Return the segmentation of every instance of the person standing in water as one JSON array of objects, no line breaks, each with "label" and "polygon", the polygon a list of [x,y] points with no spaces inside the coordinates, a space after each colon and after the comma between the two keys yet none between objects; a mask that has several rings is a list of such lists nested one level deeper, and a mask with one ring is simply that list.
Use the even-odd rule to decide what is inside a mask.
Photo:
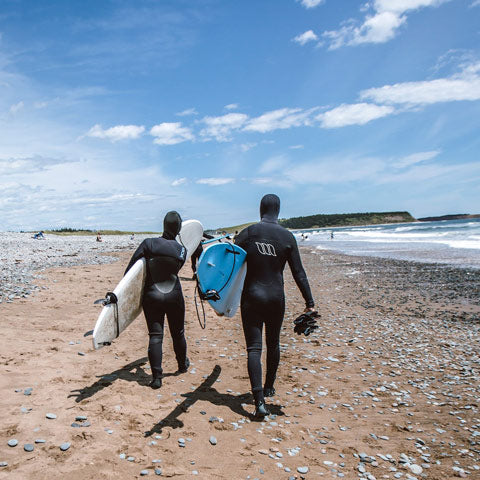
[{"label": "person standing in water", "polygon": [[[260,222],[252,225],[241,231],[235,239],[235,243],[246,251],[247,271],[241,299],[241,315],[248,356],[248,371],[255,403],[255,417],[261,418],[269,414],[264,398],[275,395],[274,385],[280,358],[279,338],[285,309],[283,274],[284,266],[288,261],[293,277],[306,303],[305,313],[314,310],[314,302],[306,274],[303,267],[295,238],[288,230],[278,224],[278,216],[280,208],[280,200],[277,195],[267,194],[262,199],[260,205]],[[265,381],[262,388],[262,367],[261,363],[262,343],[262,332],[264,323],[266,328],[267,364]]]},{"label": "person standing in water", "polygon": [[184,329],[185,307],[181,285],[177,275],[186,260],[187,249],[178,243],[175,239],[181,229],[182,219],[176,211],[169,211],[164,218],[164,228],[162,237],[144,239],[133,255],[127,267],[125,273],[141,258],[145,258],[147,271],[142,304],[148,327],[149,337],[148,356],[152,371],[153,378],[149,386],[155,389],[162,387],[162,347],[164,331],[164,321],[166,315],[173,342],[173,346],[178,366],[178,373],[186,373],[190,364],[188,357]]}]

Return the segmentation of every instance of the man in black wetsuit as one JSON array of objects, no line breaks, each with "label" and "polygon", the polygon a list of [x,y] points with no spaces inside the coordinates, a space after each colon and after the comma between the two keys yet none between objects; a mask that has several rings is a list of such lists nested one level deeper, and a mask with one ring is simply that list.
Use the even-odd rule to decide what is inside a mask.
[{"label": "man in black wetsuit", "polygon": [[188,369],[190,362],[186,355],[186,342],[184,332],[185,305],[181,285],[177,275],[186,258],[186,249],[175,240],[181,228],[182,219],[176,211],[170,211],[165,217],[162,237],[148,238],[143,241],[133,255],[128,265],[125,273],[142,257],[146,259],[147,272],[142,304],[147,323],[149,334],[148,356],[152,371],[153,378],[150,384],[153,389],[160,388],[162,384],[162,346],[165,314],[167,317],[168,323],[173,342],[173,346],[178,366],[178,373],[185,373]]},{"label": "man in black wetsuit", "polygon": [[[285,307],[283,271],[287,261],[296,283],[301,292],[306,304],[305,311],[313,311],[314,303],[307,278],[303,268],[295,238],[290,232],[277,223],[280,206],[280,198],[272,193],[262,197],[260,208],[261,221],[244,229],[235,239],[235,243],[247,252],[247,272],[241,299],[241,314],[248,355],[248,371],[255,403],[255,416],[260,418],[269,414],[263,398],[275,395],[274,384],[280,357],[279,339]],[[263,323],[266,330],[267,360],[266,377],[262,388],[262,371],[261,360]]]}]

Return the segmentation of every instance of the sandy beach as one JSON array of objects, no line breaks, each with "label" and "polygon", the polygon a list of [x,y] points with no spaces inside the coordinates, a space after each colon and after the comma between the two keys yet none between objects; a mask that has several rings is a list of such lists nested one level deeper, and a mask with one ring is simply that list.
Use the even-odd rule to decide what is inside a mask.
[{"label": "sandy beach", "polygon": [[117,284],[133,250],[127,248],[114,252],[114,263],[57,266],[46,270],[34,281],[39,287],[25,298],[20,295],[0,304],[1,330],[0,479],[128,479],[149,476],[212,479],[313,479],[317,478],[418,479],[480,478],[480,270],[465,270],[442,266],[342,255],[304,247],[302,257],[321,317],[320,329],[308,337],[294,335],[292,322],[304,306],[287,267],[286,276],[287,311],[282,336],[282,357],[276,386],[277,394],[269,403],[273,414],[262,422],[252,421],[253,406],[246,366],[246,357],[239,313],[232,319],[220,319],[207,307],[207,328],[202,331],[196,318],[189,261],[180,273],[186,301],[186,325],[189,356],[192,364],[188,373],[175,377],[176,365],[168,332],[164,342],[164,382],[160,391],[148,388],[150,373],[147,360],[147,332],[143,314],[110,346],[94,352],[88,332],[92,330],[100,309],[92,304]]}]

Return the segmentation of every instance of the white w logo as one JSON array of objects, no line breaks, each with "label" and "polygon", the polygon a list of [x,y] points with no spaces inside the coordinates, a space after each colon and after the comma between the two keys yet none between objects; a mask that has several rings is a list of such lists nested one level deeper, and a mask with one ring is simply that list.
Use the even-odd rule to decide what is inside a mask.
[{"label": "white w logo", "polygon": [[257,246],[259,253],[263,255],[276,256],[276,253],[273,245],[264,243],[255,242]]}]

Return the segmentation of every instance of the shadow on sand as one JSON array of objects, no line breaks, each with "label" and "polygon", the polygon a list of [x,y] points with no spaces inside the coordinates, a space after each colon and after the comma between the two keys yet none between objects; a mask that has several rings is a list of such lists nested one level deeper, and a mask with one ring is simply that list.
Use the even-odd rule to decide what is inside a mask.
[{"label": "shadow on sand", "polygon": [[[68,398],[75,397],[75,402],[78,403],[83,400],[91,397],[101,390],[108,387],[113,384],[114,381],[118,379],[135,382],[142,386],[147,386],[151,379],[151,375],[145,372],[146,371],[142,368],[148,361],[147,357],[143,357],[124,366],[119,369],[107,374],[97,376],[98,380],[89,386],[79,389],[72,390]],[[175,373],[164,373],[163,376],[166,377],[175,375]]]},{"label": "shadow on sand", "polygon": [[[236,395],[221,393],[214,388],[212,386],[220,376],[221,370],[220,366],[216,365],[209,376],[192,392],[180,395],[185,398],[182,403],[178,404],[173,411],[151,428],[149,431],[145,432],[145,436],[148,437],[154,434],[161,433],[163,428],[167,427],[174,428],[181,428],[185,425],[178,417],[182,414],[187,412],[189,407],[198,401],[206,401],[219,406],[227,406],[235,413],[241,416],[247,417],[254,420],[254,416],[245,410],[242,404],[248,403],[252,403],[252,398],[250,393]],[[268,405],[272,414],[283,415],[280,407],[276,405]]]}]

